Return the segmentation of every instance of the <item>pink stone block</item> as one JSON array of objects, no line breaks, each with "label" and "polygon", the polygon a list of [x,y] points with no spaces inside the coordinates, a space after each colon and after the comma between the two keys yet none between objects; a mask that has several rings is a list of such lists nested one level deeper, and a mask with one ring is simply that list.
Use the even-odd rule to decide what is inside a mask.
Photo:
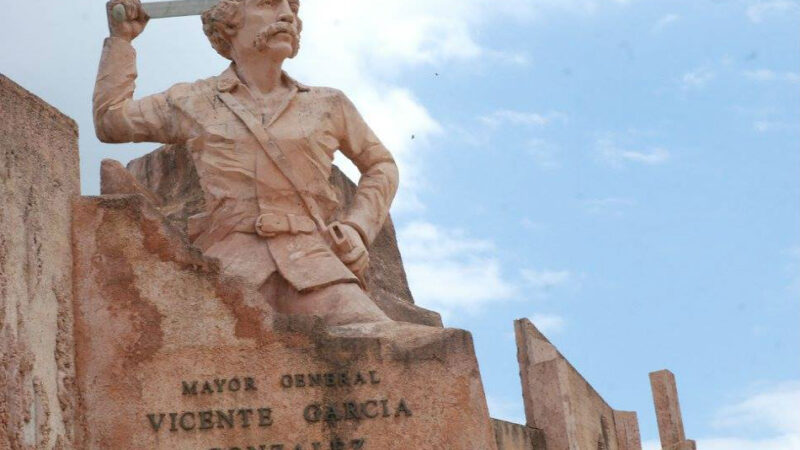
[{"label": "pink stone block", "polygon": [[677,387],[674,374],[668,370],[650,373],[650,379],[661,443],[662,447],[666,449],[686,441],[680,406],[678,396]]},{"label": "pink stone block", "polygon": [[74,368],[72,344],[72,322],[71,221],[69,204],[72,198],[80,193],[78,151],[78,129],[74,121],[6,77],[0,74],[0,449],[40,449],[63,448],[69,445],[73,431],[74,394],[73,390]]},{"label": "pink stone block", "polygon": [[[529,320],[522,319],[515,322],[518,356],[527,426],[540,429],[544,432],[548,448],[573,450],[594,449],[614,450],[621,449],[637,449],[634,444],[638,438],[638,427],[635,423],[635,416],[623,416],[624,422],[621,426],[615,423],[618,415],[579,373]],[[621,438],[620,429],[626,434]]]},{"label": "pink stone block", "polygon": [[616,432],[620,450],[641,450],[642,447],[637,414],[636,412],[614,411],[614,419]]}]

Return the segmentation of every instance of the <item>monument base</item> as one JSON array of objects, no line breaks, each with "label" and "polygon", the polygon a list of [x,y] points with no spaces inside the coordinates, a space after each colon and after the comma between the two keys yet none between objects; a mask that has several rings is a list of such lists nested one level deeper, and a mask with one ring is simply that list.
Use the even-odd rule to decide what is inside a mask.
[{"label": "monument base", "polygon": [[470,334],[463,330],[445,329],[396,322],[354,325],[326,329],[313,319],[275,315],[253,289],[220,274],[213,261],[205,259],[140,196],[82,197],[74,202],[74,245],[76,362],[82,420],[77,447],[87,449],[302,450],[388,449],[413,448],[436,449],[496,449],[495,441]]}]

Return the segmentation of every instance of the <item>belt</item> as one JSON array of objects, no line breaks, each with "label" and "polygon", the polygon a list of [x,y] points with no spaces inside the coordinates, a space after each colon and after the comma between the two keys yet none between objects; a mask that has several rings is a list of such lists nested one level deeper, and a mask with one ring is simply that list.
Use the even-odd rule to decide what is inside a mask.
[{"label": "belt", "polygon": [[254,218],[250,218],[240,221],[233,231],[250,233],[254,233],[263,237],[273,237],[282,234],[297,234],[304,233],[309,234],[314,232],[317,228],[315,222],[309,217],[300,215],[288,214],[266,213]]}]

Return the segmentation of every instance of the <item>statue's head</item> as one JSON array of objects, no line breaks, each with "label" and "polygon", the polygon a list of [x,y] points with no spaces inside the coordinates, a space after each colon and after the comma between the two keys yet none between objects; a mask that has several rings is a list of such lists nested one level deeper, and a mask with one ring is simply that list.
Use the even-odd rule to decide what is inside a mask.
[{"label": "statue's head", "polygon": [[302,21],[298,18],[299,0],[222,0],[202,15],[203,28],[213,47],[221,56],[233,60],[257,53],[264,53],[275,59],[292,58],[298,54]]}]

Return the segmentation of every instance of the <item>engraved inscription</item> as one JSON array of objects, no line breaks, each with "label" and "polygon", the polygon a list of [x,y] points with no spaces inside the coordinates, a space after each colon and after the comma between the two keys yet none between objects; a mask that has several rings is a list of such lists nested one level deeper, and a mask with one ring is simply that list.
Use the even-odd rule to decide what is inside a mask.
[{"label": "engraved inscription", "polygon": [[182,395],[201,395],[220,394],[225,392],[252,391],[257,391],[254,377],[235,377],[230,379],[219,379],[195,381],[181,381]]},{"label": "engraved inscription", "polygon": [[255,426],[263,428],[273,425],[272,408],[246,408],[222,410],[210,410],[194,412],[179,412],[146,414],[149,424],[153,431],[157,433],[163,429],[172,432],[191,432],[197,430],[244,428]]},{"label": "engraved inscription", "polygon": [[280,386],[285,389],[296,388],[329,387],[344,387],[380,384],[381,380],[376,370],[367,372],[361,372],[349,373],[345,372],[337,373],[320,373],[298,374],[286,374],[280,377]]},{"label": "engraved inscription", "polygon": [[397,417],[411,417],[413,414],[403,398],[397,404],[393,403],[386,399],[380,400],[368,400],[364,402],[348,401],[341,403],[324,405],[317,403],[310,404],[304,409],[303,414],[304,419],[309,423],[327,422],[332,423],[347,420],[356,420]]},{"label": "engraved inscription", "polygon": [[[274,422],[273,410],[269,407],[230,409],[211,409],[199,411],[187,411],[165,412],[146,414],[147,425],[155,433],[183,433],[204,432],[214,430],[264,428],[271,427]],[[292,412],[301,416],[308,425],[320,423],[333,427],[337,422],[387,419],[412,417],[413,413],[405,399],[396,400],[384,399],[350,400],[339,402],[316,402],[308,404],[300,411]],[[365,371],[318,373],[291,373],[282,375],[276,380],[281,389],[344,388],[380,385],[382,381],[378,371]],[[250,376],[235,376],[231,378],[219,378],[202,380],[184,380],[179,383],[181,396],[199,396],[233,394],[242,392],[255,393],[258,389],[255,378]],[[252,445],[215,447],[208,450],[354,450],[365,449],[365,440],[361,438],[348,440],[335,438],[331,441],[287,444],[279,443],[263,443]]]}]

